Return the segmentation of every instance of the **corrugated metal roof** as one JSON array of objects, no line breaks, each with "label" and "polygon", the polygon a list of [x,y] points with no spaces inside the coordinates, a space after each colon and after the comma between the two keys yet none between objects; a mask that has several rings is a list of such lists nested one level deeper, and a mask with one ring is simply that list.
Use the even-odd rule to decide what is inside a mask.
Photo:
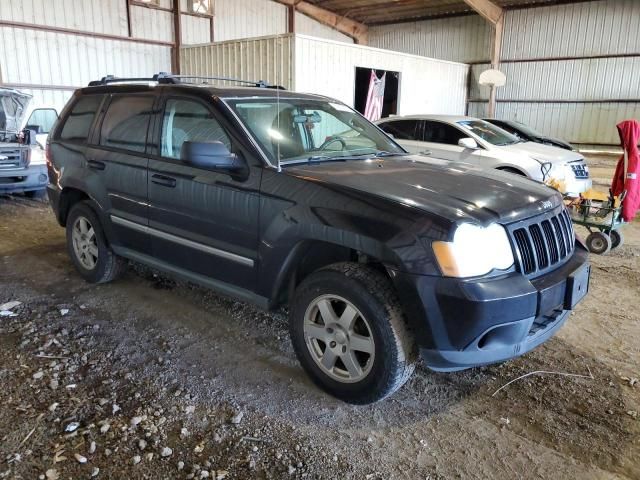
[{"label": "corrugated metal roof", "polygon": [[[475,13],[473,9],[463,0],[307,0],[309,2],[338,14],[369,25],[393,23],[438,17]],[[577,3],[585,0],[492,0],[497,4],[506,8],[518,8],[565,3]]]}]

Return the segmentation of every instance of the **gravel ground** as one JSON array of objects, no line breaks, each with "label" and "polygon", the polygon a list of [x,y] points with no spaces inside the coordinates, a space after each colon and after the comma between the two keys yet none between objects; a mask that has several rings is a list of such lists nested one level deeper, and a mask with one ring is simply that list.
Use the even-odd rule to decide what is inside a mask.
[{"label": "gravel ground", "polygon": [[[192,285],[175,281],[133,264],[123,279],[98,287],[84,282],[75,272],[65,250],[64,234],[46,204],[17,197],[0,197],[0,303],[18,301],[0,321],[0,479],[163,478],[228,479],[269,478],[380,479],[496,478],[579,478],[583,479],[640,478],[640,317],[635,306],[640,290],[640,223],[625,227],[626,245],[606,256],[594,257],[591,293],[556,337],[533,352],[505,364],[440,375],[419,367],[411,381],[390,399],[374,405],[357,407],[344,404],[315,389],[297,364],[288,338],[285,313],[268,314]],[[610,178],[611,160],[594,158],[591,170],[597,178]],[[581,375],[536,374],[515,382],[493,395],[501,386],[522,375],[541,370]]]}]

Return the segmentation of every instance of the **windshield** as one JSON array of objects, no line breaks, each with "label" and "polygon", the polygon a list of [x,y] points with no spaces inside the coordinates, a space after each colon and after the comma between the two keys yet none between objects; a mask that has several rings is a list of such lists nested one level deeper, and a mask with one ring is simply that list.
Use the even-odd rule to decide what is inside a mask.
[{"label": "windshield", "polygon": [[522,132],[526,135],[530,137],[543,137],[543,135],[537,131],[530,127],[526,125],[519,122],[514,121],[509,123],[518,130]]},{"label": "windshield", "polygon": [[350,108],[340,103],[320,100],[261,98],[227,100],[227,104],[232,108],[273,163],[280,164],[330,160],[365,156],[405,154],[404,150],[366,119]]},{"label": "windshield", "polygon": [[483,120],[464,120],[457,123],[464,129],[493,145],[501,146],[514,144],[520,142],[519,138],[492,124]]}]

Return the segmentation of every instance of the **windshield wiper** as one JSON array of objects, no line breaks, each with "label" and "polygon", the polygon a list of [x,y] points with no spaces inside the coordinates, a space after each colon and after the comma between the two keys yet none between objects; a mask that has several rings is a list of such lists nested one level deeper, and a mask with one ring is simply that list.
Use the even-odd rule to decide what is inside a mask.
[{"label": "windshield wiper", "polygon": [[405,153],[401,152],[393,152],[383,151],[379,151],[374,155],[379,158],[384,157],[397,156],[401,155],[405,155]]}]

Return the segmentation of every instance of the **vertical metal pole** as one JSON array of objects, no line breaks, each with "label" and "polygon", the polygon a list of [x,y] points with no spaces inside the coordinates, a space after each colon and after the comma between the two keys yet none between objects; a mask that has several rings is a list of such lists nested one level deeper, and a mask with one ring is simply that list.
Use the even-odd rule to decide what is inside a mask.
[{"label": "vertical metal pole", "polygon": [[296,13],[295,5],[292,5],[288,7],[288,33],[295,33],[295,11]]},{"label": "vertical metal pole", "polygon": [[131,9],[130,0],[125,0],[126,4],[126,17],[127,21],[128,37],[132,37],[132,26],[131,13]]},{"label": "vertical metal pole", "polygon": [[181,36],[181,23],[180,0],[173,0],[174,28],[174,34],[173,67],[172,69],[174,74],[180,74],[181,72],[180,58]]},{"label": "vertical metal pole", "polygon": [[[500,67],[501,50],[502,44],[504,21],[504,14],[502,14],[494,26],[494,30],[492,51],[491,60],[491,68],[498,70]],[[497,91],[497,87],[491,86],[488,108],[488,118],[495,118],[496,111]]]}]

